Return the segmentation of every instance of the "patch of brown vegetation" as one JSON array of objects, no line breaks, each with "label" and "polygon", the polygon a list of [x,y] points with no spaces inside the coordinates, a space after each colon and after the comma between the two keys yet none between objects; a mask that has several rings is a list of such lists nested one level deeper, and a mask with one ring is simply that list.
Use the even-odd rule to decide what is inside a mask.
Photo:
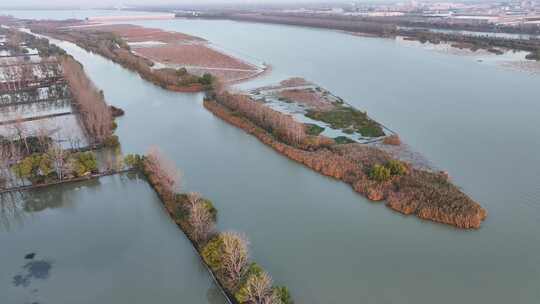
[{"label": "patch of brown vegetation", "polygon": [[323,111],[327,111],[333,109],[334,105],[318,92],[311,89],[291,89],[279,92],[279,97],[295,102],[302,104],[316,110]]},{"label": "patch of brown vegetation", "polygon": [[144,79],[169,90],[181,92],[198,92],[209,88],[212,84],[196,76],[185,71],[169,68],[153,68],[154,63],[149,59],[137,55],[131,52],[127,43],[112,32],[105,32],[93,30],[82,30],[76,29],[64,30],[57,28],[44,27],[37,23],[31,27],[32,31],[45,34],[54,37],[58,39],[70,41],[87,50],[101,55],[131,70],[135,71]]},{"label": "patch of brown vegetation", "polygon": [[147,28],[139,26],[127,24],[116,24],[114,25],[100,25],[89,27],[80,28],[86,30],[96,30],[114,33],[130,42],[157,41],[168,43],[195,41],[206,41],[199,37],[189,35],[184,33],[163,31],[164,30],[153,28]]},{"label": "patch of brown vegetation", "polygon": [[280,86],[283,87],[293,87],[307,85],[308,85],[312,84],[303,78],[299,77],[293,77],[288,79],[287,79],[280,82]]},{"label": "patch of brown vegetation", "polygon": [[148,28],[132,25],[121,24],[119,25],[107,25],[92,27],[85,27],[84,30],[89,31],[96,31],[113,33],[124,39],[128,42],[138,42],[159,41],[167,44],[161,45],[130,46],[137,54],[156,62],[185,66],[188,68],[189,72],[201,76],[205,73],[210,73],[224,82],[234,82],[254,77],[260,73],[260,69],[253,65],[247,63],[210,47],[205,39],[177,32],[170,32],[152,28]]},{"label": "patch of brown vegetation", "polygon": [[260,88],[256,89],[260,91],[267,90],[290,88],[307,85],[311,85],[313,84],[309,82],[303,78],[299,77],[294,77],[287,79],[280,82],[277,86],[275,85],[259,87]]},{"label": "patch of brown vegetation", "polygon": [[388,136],[383,139],[383,143],[389,145],[399,146],[401,143],[400,137],[396,134],[394,134],[389,136]]},{"label": "patch of brown vegetation", "polygon": [[364,195],[369,199],[375,201],[387,200],[387,206],[392,209],[405,214],[414,214],[421,218],[451,225],[465,229],[478,228],[488,214],[483,208],[447,180],[443,174],[419,170],[413,168],[407,165],[406,174],[393,176],[391,179],[381,182],[370,179],[367,172],[375,165],[387,163],[393,159],[390,155],[378,149],[364,145],[358,144],[337,145],[329,146],[324,145],[315,150],[310,151],[292,146],[280,141],[266,131],[243,116],[236,115],[224,106],[215,101],[205,100],[203,105],[215,115],[255,136],[262,142],[284,155],[320,173],[349,183],[355,191]]},{"label": "patch of brown vegetation", "polygon": [[64,56],[61,60],[61,64],[63,69],[65,78],[69,84],[73,97],[74,105],[80,113],[81,120],[89,136],[92,144],[101,144],[111,137],[113,132],[113,116],[111,110],[105,101],[103,94],[96,88],[94,84],[86,75],[81,64],[70,57]]},{"label": "patch of brown vegetation", "polygon": [[238,60],[201,44],[186,44],[174,45],[170,44],[165,46],[151,47],[138,48],[136,52],[146,57],[156,61],[191,66],[196,66],[212,68],[243,69],[252,71],[253,67]]},{"label": "patch of brown vegetation", "polygon": [[[90,51],[98,53],[106,57],[140,73],[143,78],[176,91],[195,91],[196,86],[188,83],[191,75],[179,75],[184,77],[170,77],[162,73],[164,69],[157,70],[150,68],[156,63],[161,63],[168,69],[177,69],[185,66],[190,74],[192,70],[211,74],[222,81],[227,83],[236,82],[254,77],[263,72],[261,68],[243,61],[213,48],[204,39],[186,34],[126,24],[105,25],[80,23],[73,27],[65,28],[66,22],[38,21],[31,24],[32,31],[52,36],[56,38],[72,42]],[[129,45],[128,42],[163,42],[160,44],[153,44]]]}]

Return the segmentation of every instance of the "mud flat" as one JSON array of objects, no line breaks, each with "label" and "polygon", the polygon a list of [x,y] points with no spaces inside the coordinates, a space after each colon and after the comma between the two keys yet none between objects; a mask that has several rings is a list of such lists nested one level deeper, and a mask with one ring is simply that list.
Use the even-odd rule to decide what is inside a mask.
[{"label": "mud flat", "polygon": [[[407,162],[397,160],[388,153],[376,147],[355,142],[341,142],[319,135],[298,134],[297,127],[292,121],[286,124],[281,122],[290,119],[289,115],[278,111],[270,113],[260,107],[268,107],[246,95],[229,93],[225,91],[217,91],[204,101],[204,107],[218,117],[256,137],[262,142],[289,158],[306,166],[322,174],[350,184],[355,191],[374,201],[386,201],[386,207],[407,215],[412,214],[420,218],[450,225],[464,229],[479,228],[488,213],[482,207],[453,184],[446,173],[420,169]],[[278,122],[274,124],[268,123],[269,117]],[[291,128],[288,131],[279,128]],[[306,130],[310,127],[304,124]]]},{"label": "mud flat", "polygon": [[142,77],[166,88],[175,91],[190,92],[202,91],[208,88],[209,82],[206,74],[210,74],[225,83],[232,83],[253,78],[263,73],[268,67],[258,66],[225,53],[214,47],[207,41],[201,38],[177,32],[172,32],[126,24],[103,24],[85,23],[81,21],[78,25],[66,27],[62,22],[35,22],[28,25],[33,31],[72,42],[88,50],[102,55],[129,68],[138,72]]},{"label": "mud flat", "polygon": [[264,68],[259,67],[224,53],[212,47],[210,43],[202,38],[181,33],[175,32],[169,32],[158,29],[146,28],[133,25],[109,25],[107,26],[99,27],[99,29],[113,32],[127,41],[134,53],[138,54],[153,61],[164,65],[168,67],[185,67],[189,72],[200,76],[206,73],[210,73],[219,78],[224,82],[233,82],[243,78],[251,78],[262,72]]}]

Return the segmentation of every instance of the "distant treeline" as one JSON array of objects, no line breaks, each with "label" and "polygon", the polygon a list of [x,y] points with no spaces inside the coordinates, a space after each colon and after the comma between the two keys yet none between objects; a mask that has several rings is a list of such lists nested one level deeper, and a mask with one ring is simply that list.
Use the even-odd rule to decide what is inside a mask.
[{"label": "distant treeline", "polygon": [[500,48],[530,52],[526,59],[535,60],[540,60],[540,39],[515,39],[490,36],[487,35],[479,36],[464,35],[456,33],[451,33],[435,32],[427,30],[411,29],[401,29],[399,34],[413,40],[417,40],[423,43],[428,42],[436,44],[443,42],[447,42],[452,43],[452,46],[459,48],[465,48],[473,50],[484,49],[494,53],[500,53],[501,51],[493,48]]},{"label": "distant treeline", "polygon": [[[278,13],[266,14],[240,14],[218,13],[206,13],[198,16],[202,18],[217,19],[227,19],[252,22],[258,22],[280,24],[303,26],[320,28],[324,28],[355,32],[359,32],[379,36],[390,36],[396,34],[397,29],[396,25],[361,21],[355,18],[332,18],[321,16],[308,16],[300,14],[282,14]],[[177,17],[189,17],[189,15],[181,14],[177,14]]]},{"label": "distant treeline", "polygon": [[523,34],[532,35],[540,35],[540,25],[536,24],[503,25],[501,25],[480,21],[476,22],[466,21],[455,21],[455,19],[434,18],[403,16],[398,17],[367,17],[363,18],[364,21],[369,22],[391,23],[403,27],[413,27],[439,29],[444,29],[462,31],[490,32],[495,33]]},{"label": "distant treeline", "polygon": [[[217,13],[209,12],[200,14],[195,17],[211,19],[226,19],[251,22],[258,22],[302,26],[340,30],[382,37],[405,36],[412,40],[435,43],[446,42],[452,43],[454,47],[472,49],[470,50],[484,49],[497,54],[502,52],[495,47],[531,52],[526,59],[535,60],[540,60],[540,39],[513,39],[489,36],[475,36],[456,33],[448,33],[434,32],[427,29],[417,29],[403,28],[404,26],[417,27],[430,25],[431,23],[410,20],[406,18],[373,18],[353,16],[329,16],[300,13]],[[463,24],[457,25],[449,23],[435,27],[460,30],[491,31],[496,32],[497,28],[481,24],[468,26]],[[523,26],[519,28],[530,34],[540,33],[540,26]],[[178,13],[176,17],[193,17],[193,15]],[[513,32],[522,33],[517,27]],[[506,32],[512,31],[505,27]]]},{"label": "distant treeline", "polygon": [[[310,13],[293,13],[236,11],[220,12],[209,11],[205,12],[199,12],[196,17],[204,18],[245,20],[254,19],[254,21],[265,22],[281,21],[278,23],[287,24],[303,25],[297,23],[299,19],[303,19],[298,23],[302,23],[312,20],[324,20],[324,24],[328,25],[329,20],[334,22],[354,23],[362,26],[367,23],[370,27],[376,24],[383,25],[389,27],[413,27],[442,29],[461,30],[484,32],[494,32],[519,34],[540,35],[540,25],[536,24],[504,25],[500,25],[489,23],[482,21],[457,21],[454,19],[436,18],[432,18],[420,16],[395,16],[383,17],[361,16],[346,16]],[[176,17],[194,17],[192,14],[184,13],[177,13]],[[292,23],[287,23],[281,22],[286,18]],[[348,24],[346,28],[352,28]]]}]

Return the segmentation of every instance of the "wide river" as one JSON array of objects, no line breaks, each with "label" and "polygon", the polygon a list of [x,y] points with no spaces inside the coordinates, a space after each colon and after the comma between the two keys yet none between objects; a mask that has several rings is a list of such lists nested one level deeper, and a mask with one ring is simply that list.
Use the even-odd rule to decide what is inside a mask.
[{"label": "wide river", "polygon": [[[540,115],[540,76],[504,68],[488,58],[452,55],[390,40],[357,37],[335,31],[227,21],[185,20],[137,22],[143,25],[184,32],[206,38],[219,47],[245,57],[273,65],[272,73],[241,86],[246,87],[272,83],[296,75],[318,83],[398,132],[413,149],[422,152],[435,166],[447,170],[457,184],[490,212],[480,231],[463,231],[397,214],[378,203],[371,203],[343,184],[315,173],[283,157],[244,132],[217,119],[202,107],[202,94],[182,94],[165,91],[140,79],[137,75],[69,43],[59,44],[80,61],[111,103],[124,109],[127,115],[119,120],[118,132],[124,152],[144,153],[151,145],[157,145],[182,168],[184,191],[199,191],[214,202],[219,210],[219,228],[243,231],[250,237],[252,257],[270,272],[277,283],[289,286],[297,303],[490,303],[538,303],[540,299]],[[25,217],[0,233],[0,240],[6,249],[0,250],[0,295],[22,293],[14,277],[24,270],[24,254],[34,251],[53,262],[46,286],[24,289],[28,297],[46,296],[44,303],[94,303],[96,299],[111,303],[171,303],[172,298],[181,303],[220,303],[221,299],[187,241],[165,216],[149,187],[136,180],[117,177],[103,179],[97,184],[64,187],[32,195],[36,201],[46,200],[52,193],[63,202],[41,209],[21,208]],[[82,12],[23,12],[28,17],[69,17]]]}]

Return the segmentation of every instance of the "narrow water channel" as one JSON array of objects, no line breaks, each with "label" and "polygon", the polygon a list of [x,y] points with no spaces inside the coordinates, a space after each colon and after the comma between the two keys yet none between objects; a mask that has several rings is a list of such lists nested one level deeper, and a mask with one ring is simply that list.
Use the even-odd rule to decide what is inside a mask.
[{"label": "narrow water channel", "polygon": [[244,86],[273,82],[292,76],[301,76],[318,83],[397,131],[413,148],[424,153],[432,162],[449,171],[454,181],[488,210],[490,216],[479,231],[463,231],[398,215],[380,204],[368,202],[344,184],[321,176],[279,155],[250,136],[214,117],[201,107],[202,95],[167,92],[140,79],[137,75],[68,43],[60,44],[85,65],[90,76],[104,92],[109,102],[124,109],[127,114],[119,120],[119,134],[124,152],[144,152],[152,145],[158,145],[184,170],[184,190],[198,191],[214,201],[219,211],[219,228],[245,231],[251,240],[253,257],[272,274],[276,282],[289,287],[298,303],[538,303],[540,281],[540,177],[537,166],[540,162],[539,77],[479,62],[474,58],[437,53],[387,40],[355,37],[333,31],[225,21],[174,20],[145,22],[140,24],[199,35],[221,46],[272,64],[273,73]]}]

